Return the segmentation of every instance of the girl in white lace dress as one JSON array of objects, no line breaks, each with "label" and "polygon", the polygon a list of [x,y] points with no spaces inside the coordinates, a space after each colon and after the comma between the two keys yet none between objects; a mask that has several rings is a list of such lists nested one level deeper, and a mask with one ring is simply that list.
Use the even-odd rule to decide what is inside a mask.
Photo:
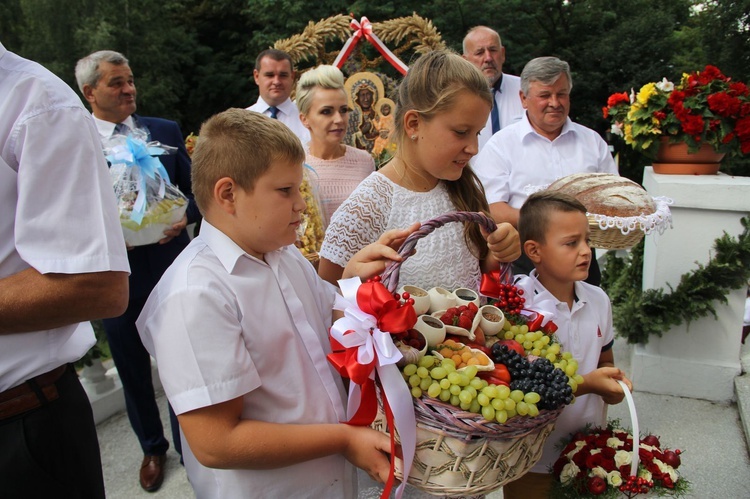
[{"label": "girl in white lace dress", "polygon": [[344,76],[337,67],[329,65],[321,65],[303,74],[297,86],[296,99],[302,124],[310,131],[310,142],[305,146],[306,163],[315,170],[318,190],[326,222],[363,179],[375,170],[374,160],[368,152],[343,144],[347,129],[349,108],[346,92],[344,88]]},{"label": "girl in white lace dress", "polygon": [[[486,79],[478,69],[455,53],[444,51],[434,51],[419,58],[401,83],[396,97],[395,138],[398,148],[394,158],[381,169],[366,178],[332,216],[320,254],[319,275],[333,284],[341,277],[343,267],[352,255],[390,228],[406,228],[452,211],[489,211],[482,187],[469,165],[469,161],[478,151],[477,137],[491,111],[492,99]],[[494,233],[483,235],[476,224],[449,223],[419,241],[415,254],[401,266],[400,282],[428,289],[437,285],[451,290],[459,287],[478,288],[482,272],[496,269],[499,263],[515,260],[520,254],[518,232],[509,224],[500,224]]]}]

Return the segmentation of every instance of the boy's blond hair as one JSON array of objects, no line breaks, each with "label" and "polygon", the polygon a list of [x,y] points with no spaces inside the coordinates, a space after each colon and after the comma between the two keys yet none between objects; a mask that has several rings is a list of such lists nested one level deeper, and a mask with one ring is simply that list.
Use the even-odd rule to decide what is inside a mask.
[{"label": "boy's blond hair", "polygon": [[213,196],[213,190],[217,181],[224,177],[230,177],[242,188],[251,192],[258,178],[264,174],[275,161],[303,164],[305,158],[305,154],[300,141],[287,126],[277,120],[252,111],[236,108],[231,108],[210,118],[201,126],[199,136],[192,157],[192,188],[197,205],[204,216]]},{"label": "boy's blond hair", "polygon": [[520,209],[518,225],[518,229],[522,247],[526,241],[531,240],[541,243],[545,243],[545,238],[551,214],[555,212],[580,212],[585,215],[587,211],[584,205],[573,196],[556,191],[549,191],[545,190],[531,194]]}]

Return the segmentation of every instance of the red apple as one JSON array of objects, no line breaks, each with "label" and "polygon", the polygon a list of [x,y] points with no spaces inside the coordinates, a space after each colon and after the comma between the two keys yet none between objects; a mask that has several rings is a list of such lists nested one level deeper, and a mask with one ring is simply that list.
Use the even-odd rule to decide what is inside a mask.
[{"label": "red apple", "polygon": [[668,450],[663,453],[663,462],[673,468],[678,468],[681,464],[681,458],[676,452],[671,450]]},{"label": "red apple", "polygon": [[526,355],[524,348],[520,343],[514,340],[499,340],[497,343],[501,345],[506,345],[509,350],[514,350],[518,353],[523,357],[527,356]]},{"label": "red apple", "polygon": [[607,482],[603,478],[596,476],[589,478],[587,485],[588,490],[590,491],[592,495],[600,495],[606,492],[607,486]]},{"label": "red apple", "polygon": [[647,445],[658,448],[660,446],[660,442],[658,437],[652,434],[645,436],[641,441],[641,442]]}]

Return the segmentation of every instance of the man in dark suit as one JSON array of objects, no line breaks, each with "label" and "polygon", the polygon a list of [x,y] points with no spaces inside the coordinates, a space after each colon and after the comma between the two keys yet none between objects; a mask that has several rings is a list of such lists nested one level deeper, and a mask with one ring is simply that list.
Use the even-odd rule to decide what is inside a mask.
[{"label": "man in dark suit", "polygon": [[[140,484],[146,491],[155,491],[161,486],[164,474],[164,465],[169,444],[164,435],[152,383],[150,356],[142,344],[135,323],[148,296],[164,272],[189,242],[186,226],[199,220],[199,213],[193,197],[190,176],[191,163],[184,144],[184,138],[177,123],[159,118],[136,116],[136,89],[133,75],[127,60],[122,54],[111,51],[98,51],[80,60],[76,66],[76,78],[80,91],[91,106],[95,124],[103,139],[116,133],[127,134],[129,130],[144,129],[149,135],[149,139],[177,148],[176,154],[159,156],[171,180],[190,201],[184,218],[164,232],[164,237],[158,243],[128,248],[128,254],[131,270],[129,304],[123,316],[103,321],[111,352],[123,386],[128,416],[145,454],[140,469]],[[179,429],[176,417],[170,407],[170,419],[176,451],[181,452]]]}]

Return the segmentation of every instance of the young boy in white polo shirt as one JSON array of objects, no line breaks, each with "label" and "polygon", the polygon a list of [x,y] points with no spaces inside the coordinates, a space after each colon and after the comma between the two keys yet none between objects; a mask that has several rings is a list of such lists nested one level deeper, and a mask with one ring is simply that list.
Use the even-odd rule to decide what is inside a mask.
[{"label": "young boy in white polo shirt", "polygon": [[523,250],[536,267],[531,273],[526,296],[528,302],[549,299],[555,303],[554,321],[558,328],[556,333],[565,351],[569,351],[578,362],[578,371],[585,381],[577,387],[575,403],[566,407],[558,419],[554,430],[545,443],[541,460],[523,477],[506,485],[503,489],[505,499],[522,499],[548,498],[554,479],[550,469],[560,453],[556,448],[562,439],[588,425],[605,425],[607,417],[607,404],[618,404],[624,397],[623,389],[615,380],[622,380],[632,389],[632,384],[614,364],[611,301],[601,288],[582,282],[587,276],[592,254],[588,244],[589,230],[585,207],[573,197],[553,191],[540,191],[530,196],[520,210],[518,227]]},{"label": "young boy in white polo shirt", "polygon": [[[313,267],[293,245],[305,204],[299,191],[305,154],[299,141],[282,123],[249,110],[231,109],[212,117],[203,126],[193,155],[192,178],[194,194],[204,218],[200,233],[167,271],[151,295],[137,323],[144,344],[157,361],[164,389],[180,421],[186,471],[198,498],[264,497],[356,497],[356,465],[380,482],[388,478],[390,441],[386,435],[371,429],[338,423],[346,420],[344,385],[326,357],[330,350],[328,336],[337,289],[318,277]],[[393,247],[407,236],[409,231],[391,231],[353,257],[344,275],[370,277],[382,273],[387,259],[400,260]]]}]

